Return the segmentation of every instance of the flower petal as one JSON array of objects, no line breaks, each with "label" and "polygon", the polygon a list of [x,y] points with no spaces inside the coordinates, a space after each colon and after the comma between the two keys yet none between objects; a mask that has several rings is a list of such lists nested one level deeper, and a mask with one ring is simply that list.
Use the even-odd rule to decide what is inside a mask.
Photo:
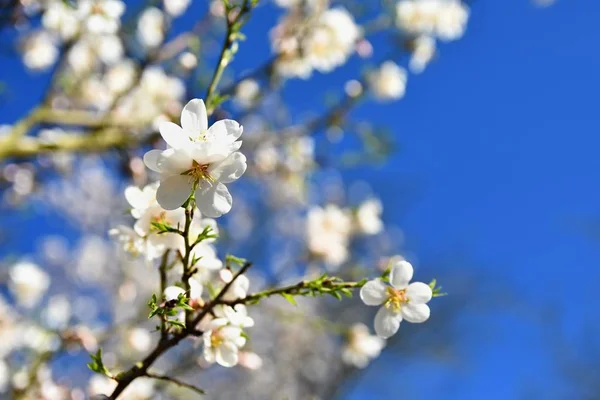
[{"label": "flower petal", "polygon": [[191,181],[189,176],[181,175],[173,175],[163,180],[162,180],[156,194],[156,199],[160,206],[167,210],[173,210],[179,208],[187,199],[190,196],[193,184]]},{"label": "flower petal", "polygon": [[239,357],[238,356],[238,347],[234,344],[229,342],[225,342],[216,349],[215,359],[217,363],[225,367],[231,367],[235,366],[238,362]]},{"label": "flower petal", "polygon": [[190,141],[186,134],[181,127],[169,121],[163,121],[159,126],[159,130],[162,137],[167,144],[173,148],[179,149],[185,147],[190,144]]},{"label": "flower petal", "polygon": [[397,260],[393,265],[390,274],[390,284],[397,289],[403,289],[407,287],[409,283],[413,276],[413,269],[412,265],[408,262],[404,260]]},{"label": "flower petal", "polygon": [[143,209],[147,208],[148,204],[147,198],[142,190],[135,186],[129,186],[125,189],[124,194],[126,199],[132,208],[137,209]]},{"label": "flower petal", "polygon": [[215,122],[209,129],[207,135],[208,140],[214,139],[215,140],[231,143],[237,140],[241,135],[243,131],[243,127],[237,122],[233,120],[225,119]]},{"label": "flower petal", "polygon": [[427,284],[420,282],[415,282],[410,284],[406,290],[406,295],[409,300],[411,304],[421,304],[426,303],[431,300],[432,296],[432,289]]},{"label": "flower petal", "polygon": [[377,335],[383,338],[388,338],[395,334],[398,330],[403,316],[399,313],[394,313],[385,307],[381,307],[377,313],[375,317],[374,324],[374,328]]},{"label": "flower petal", "polygon": [[211,177],[217,181],[224,183],[229,183],[238,179],[245,172],[247,167],[245,155],[239,152],[235,152],[227,157],[225,160],[217,164],[211,165],[208,171]]},{"label": "flower petal", "polygon": [[387,296],[387,290],[386,286],[381,279],[375,279],[368,282],[361,288],[360,293],[360,297],[365,304],[371,306],[375,306],[380,305],[386,300]]},{"label": "flower petal", "polygon": [[161,156],[162,151],[160,150],[155,149],[149,151],[144,155],[143,159],[144,163],[147,167],[153,171],[157,172],[161,172],[161,170],[158,164],[158,162]]},{"label": "flower petal", "polygon": [[401,313],[404,319],[412,323],[420,323],[424,322],[429,318],[430,314],[430,308],[425,304],[412,304],[410,303],[403,306],[401,310]]},{"label": "flower petal", "polygon": [[181,124],[183,129],[188,136],[195,138],[208,129],[208,120],[206,108],[202,99],[193,99],[187,103],[182,111],[181,118]]},{"label": "flower petal", "polygon": [[182,288],[177,286],[170,286],[166,288],[165,289],[163,293],[164,297],[167,301],[176,300],[180,294],[186,293],[184,292],[186,291]]},{"label": "flower petal", "polygon": [[196,204],[201,213],[206,216],[213,218],[219,217],[229,212],[232,207],[232,197],[225,185],[221,183],[211,185],[206,182],[201,182],[195,193]]}]

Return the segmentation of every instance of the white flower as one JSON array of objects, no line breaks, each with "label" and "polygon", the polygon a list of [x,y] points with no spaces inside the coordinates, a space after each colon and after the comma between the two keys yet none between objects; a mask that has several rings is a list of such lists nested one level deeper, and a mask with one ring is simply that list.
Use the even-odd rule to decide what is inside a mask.
[{"label": "white flower", "polygon": [[124,225],[120,225],[115,228],[109,230],[109,236],[113,237],[121,244],[124,251],[136,257],[146,253],[146,245],[144,240],[136,231],[129,227]]},{"label": "white flower", "polygon": [[47,306],[43,314],[44,319],[49,328],[56,329],[64,329],[68,324],[72,314],[71,311],[71,304],[67,297],[62,295],[57,295],[50,298]]},{"label": "white flower", "polygon": [[216,318],[224,318],[229,325],[236,326],[241,328],[245,328],[254,326],[254,320],[248,315],[246,306],[242,304],[238,304],[233,307],[229,306],[223,306],[215,307],[214,311]]},{"label": "white flower", "polygon": [[446,0],[441,4],[436,21],[436,35],[442,40],[447,41],[451,41],[459,39],[464,35],[469,17],[469,7],[460,0]]},{"label": "white flower", "polygon": [[188,70],[190,70],[196,67],[198,63],[197,57],[192,53],[188,51],[181,54],[178,58],[180,65],[184,68]]},{"label": "white flower", "polygon": [[163,291],[163,295],[166,301],[170,301],[177,300],[180,294],[185,294],[185,290],[182,288],[178,286],[169,286]]},{"label": "white flower", "polygon": [[122,42],[120,38],[116,35],[102,35],[95,40],[93,45],[96,49],[99,58],[104,64],[111,65],[119,61],[123,56],[124,51]]},{"label": "white flower", "polygon": [[199,269],[206,269],[212,271],[216,271],[222,268],[223,264],[221,260],[217,256],[215,248],[211,245],[203,241],[197,245],[192,249],[191,258],[199,258],[199,259],[194,266]]},{"label": "white flower", "polygon": [[[226,301],[230,301],[246,297],[249,287],[249,279],[244,275],[239,275],[231,285],[226,293],[221,298]],[[229,283],[233,279],[233,275],[229,269],[222,269],[220,276],[225,283]]]},{"label": "white flower", "polygon": [[80,21],[74,8],[67,5],[61,1],[54,1],[49,4],[42,17],[42,25],[49,30],[58,33],[62,39],[67,40],[72,38],[79,32],[80,26]]},{"label": "white flower", "polygon": [[125,10],[125,4],[119,0],[79,0],[77,9],[81,17],[86,19],[85,26],[88,31],[95,34],[115,34],[118,30],[120,26],[120,18]]},{"label": "white flower", "polygon": [[383,222],[381,221],[382,205],[380,201],[376,199],[371,199],[362,203],[359,207],[356,214],[356,224],[359,231],[368,235],[373,235],[383,231]]},{"label": "white flower", "polygon": [[222,366],[227,367],[233,367],[239,362],[239,349],[245,345],[246,340],[242,334],[241,327],[225,325],[228,322],[223,318],[218,318],[213,320],[209,324],[209,329],[203,335],[203,341],[204,345],[203,354],[204,358],[208,363],[212,363],[216,362]]},{"label": "white flower", "polygon": [[196,205],[203,215],[214,218],[229,212],[232,206],[232,198],[225,184],[236,180],[246,171],[246,157],[238,151],[242,142],[237,140],[242,133],[242,127],[233,120],[219,120],[209,128],[205,105],[202,100],[194,99],[185,106],[181,115],[181,127],[171,122],[165,122],[160,125],[160,133],[169,146],[166,151],[153,150],[145,154],[144,161],[148,168],[160,173],[160,185],[157,192],[157,201],[164,209],[173,210],[180,207],[194,191]]},{"label": "white flower", "polygon": [[316,28],[312,30],[310,35],[307,37],[304,50],[306,56],[310,61],[313,67],[322,72],[328,72],[332,70],[336,67],[342,65],[353,52],[357,41],[360,35],[360,30],[355,23],[351,14],[345,9],[340,7],[327,10],[320,15],[319,22]]},{"label": "white flower", "polygon": [[137,36],[142,45],[150,48],[154,48],[161,44],[164,39],[164,16],[160,9],[153,7],[148,7],[142,14],[139,19],[137,29]]},{"label": "white flower", "polygon": [[163,0],[164,8],[167,13],[174,17],[177,17],[183,14],[189,5],[192,0]]},{"label": "white flower", "polygon": [[368,327],[361,323],[357,323],[352,326],[349,331],[346,345],[342,351],[342,360],[345,364],[360,368],[364,368],[367,366],[371,359],[378,357],[385,344],[385,340],[377,336],[370,334]]},{"label": "white flower", "polygon": [[139,352],[145,352],[149,350],[152,343],[152,337],[148,330],[138,327],[131,329],[128,333],[127,340],[129,345],[135,350]]},{"label": "white flower", "polygon": [[252,106],[259,95],[260,89],[259,85],[257,81],[251,78],[242,80],[237,86],[235,93],[235,100],[240,106],[244,108],[248,108]]},{"label": "white flower", "polygon": [[50,284],[50,279],[49,275],[33,263],[23,261],[16,264],[10,269],[9,276],[9,288],[16,298],[17,302],[27,308],[31,308],[38,304],[47,290]]},{"label": "white flower", "polygon": [[39,70],[48,68],[55,62],[59,54],[54,42],[49,34],[44,31],[40,31],[29,36],[25,41],[23,47],[23,61],[27,68],[34,70]]},{"label": "white flower", "polygon": [[253,352],[241,351],[243,352],[239,352],[239,364],[244,367],[251,370],[256,370],[261,368],[263,364],[262,358],[257,354]]},{"label": "white flower", "polygon": [[433,58],[436,52],[436,47],[435,40],[431,37],[426,35],[422,35],[413,40],[411,57],[409,63],[409,67],[412,72],[416,74],[421,73]]},{"label": "white flower", "polygon": [[396,100],[401,98],[404,96],[406,88],[407,76],[406,70],[395,63],[391,61],[387,61],[382,64],[378,70],[371,73],[368,80],[370,89],[376,98],[380,100]]},{"label": "white flower", "polygon": [[109,68],[105,76],[108,89],[115,94],[123,93],[132,87],[135,81],[136,75],[136,68],[134,62],[130,60],[124,60]]},{"label": "white flower", "polygon": [[435,36],[442,40],[449,41],[459,39],[465,32],[469,16],[469,8],[460,0],[401,0],[396,4],[397,26],[405,32],[411,35],[418,36],[422,35]]},{"label": "white flower", "polygon": [[347,259],[348,255],[349,235],[351,231],[351,219],[347,212],[332,204],[330,204],[323,208],[316,206],[310,209],[307,216],[307,240],[308,248],[314,256],[318,256],[324,260],[328,267],[335,268],[342,264]]},{"label": "white flower", "polygon": [[427,284],[420,282],[409,283],[413,275],[413,267],[409,262],[399,259],[394,261],[389,278],[390,286],[386,285],[382,279],[375,279],[368,282],[361,288],[360,297],[366,305],[373,306],[383,305],[375,316],[374,330],[380,337],[387,338],[396,333],[403,319],[413,323],[423,323],[430,317],[430,310],[426,303],[432,298],[432,290]]}]

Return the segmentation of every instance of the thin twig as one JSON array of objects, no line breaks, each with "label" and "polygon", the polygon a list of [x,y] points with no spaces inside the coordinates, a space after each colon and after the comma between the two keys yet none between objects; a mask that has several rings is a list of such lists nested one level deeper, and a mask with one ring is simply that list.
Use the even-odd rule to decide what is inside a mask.
[{"label": "thin twig", "polygon": [[204,390],[195,386],[191,384],[186,383],[176,379],[168,376],[162,375],[146,372],[145,376],[150,378],[169,382],[182,387],[192,390],[198,394],[202,395],[206,394]]}]

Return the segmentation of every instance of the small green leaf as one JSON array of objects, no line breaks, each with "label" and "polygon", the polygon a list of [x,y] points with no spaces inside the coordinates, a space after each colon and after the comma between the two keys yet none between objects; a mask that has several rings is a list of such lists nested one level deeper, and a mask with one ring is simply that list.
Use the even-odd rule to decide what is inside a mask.
[{"label": "small green leaf", "polygon": [[287,293],[283,292],[284,293],[280,293],[282,297],[286,299],[289,303],[295,306],[297,306],[297,303],[294,297],[291,295]]}]

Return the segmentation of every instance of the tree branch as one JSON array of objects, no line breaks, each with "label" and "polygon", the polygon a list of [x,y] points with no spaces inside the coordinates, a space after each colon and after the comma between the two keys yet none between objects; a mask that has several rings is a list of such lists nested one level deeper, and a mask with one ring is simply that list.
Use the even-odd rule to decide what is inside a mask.
[{"label": "tree branch", "polygon": [[206,394],[204,390],[195,386],[191,384],[186,383],[171,377],[163,375],[158,375],[150,372],[146,372],[144,376],[155,379],[169,382],[182,387],[192,390],[198,394],[202,395]]}]

